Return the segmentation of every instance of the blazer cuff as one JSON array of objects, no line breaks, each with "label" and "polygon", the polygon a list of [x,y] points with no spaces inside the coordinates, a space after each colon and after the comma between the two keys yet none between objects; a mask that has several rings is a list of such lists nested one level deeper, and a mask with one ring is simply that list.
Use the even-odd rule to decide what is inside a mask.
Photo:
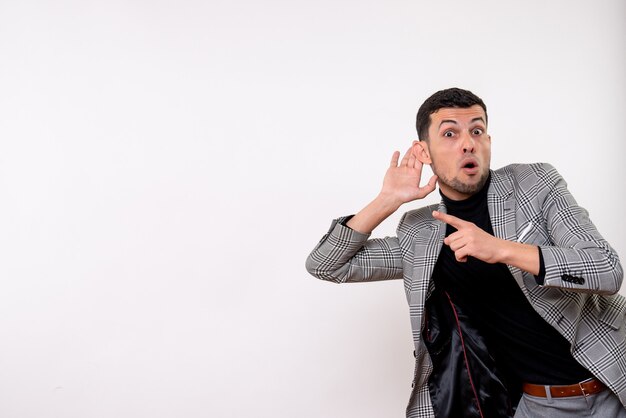
[{"label": "blazer cuff", "polygon": [[335,248],[355,252],[365,244],[369,238],[371,234],[367,234],[359,232],[345,225],[354,215],[350,215],[348,216],[343,216],[333,220],[327,233],[323,237],[316,248],[318,248],[327,242]]},{"label": "blazer cuff", "polygon": [[583,271],[572,267],[572,265],[580,264],[567,257],[567,253],[564,249],[552,247],[543,247],[541,252],[544,259],[544,276],[543,285],[553,287],[567,288],[575,290],[587,290],[591,288],[586,281]]}]

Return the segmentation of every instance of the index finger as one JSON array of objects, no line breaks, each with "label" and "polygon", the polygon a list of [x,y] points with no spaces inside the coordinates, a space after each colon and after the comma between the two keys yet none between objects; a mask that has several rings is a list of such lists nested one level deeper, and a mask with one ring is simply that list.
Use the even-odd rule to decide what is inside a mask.
[{"label": "index finger", "polygon": [[457,229],[465,223],[463,220],[452,215],[447,214],[436,211],[433,211],[432,214],[434,218],[442,221],[456,228]]}]

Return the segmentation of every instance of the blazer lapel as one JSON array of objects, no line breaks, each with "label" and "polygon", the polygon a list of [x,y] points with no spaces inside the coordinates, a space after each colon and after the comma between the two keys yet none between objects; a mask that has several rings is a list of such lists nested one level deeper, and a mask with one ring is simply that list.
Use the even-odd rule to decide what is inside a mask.
[{"label": "blazer lapel", "polygon": [[[517,240],[516,224],[515,201],[513,194],[513,188],[509,178],[491,170],[491,181],[488,193],[488,205],[491,222],[495,236],[504,240],[513,241]],[[508,266],[509,270],[524,293],[527,292],[523,277],[521,270],[515,267]]]},{"label": "blazer lapel", "polygon": [[515,202],[512,195],[512,187],[509,179],[500,175],[496,172],[491,172],[492,177],[488,193],[488,205],[491,222],[495,236],[502,239],[513,241],[517,239],[516,232],[515,209],[514,211]]},{"label": "blazer lapel", "polygon": [[[423,267],[422,277],[428,277],[428,286],[425,300],[429,298],[435,287],[434,282],[432,279],[432,275],[442,247],[445,236],[446,228],[446,223],[439,221],[433,219],[434,223],[433,222],[434,227],[428,234],[427,241],[431,243],[426,249],[429,253],[426,262]],[[447,209],[442,200],[437,209],[440,213],[447,213]],[[434,241],[436,245],[431,245]]]}]

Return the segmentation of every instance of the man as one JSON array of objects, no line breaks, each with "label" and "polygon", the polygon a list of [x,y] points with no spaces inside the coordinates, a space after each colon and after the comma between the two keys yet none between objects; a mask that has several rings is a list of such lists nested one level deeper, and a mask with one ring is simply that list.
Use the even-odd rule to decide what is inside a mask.
[{"label": "man", "polygon": [[[600,417],[626,417],[626,300],[618,293],[624,274],[617,255],[571,196],[562,177],[549,164],[517,164],[490,171],[491,139],[487,132],[487,108],[481,99],[468,91],[454,88],[437,92],[423,103],[416,116],[419,141],[415,141],[400,161],[400,153],[394,152],[379,195],[356,215],[337,219],[307,259],[307,269],[314,277],[339,283],[403,278],[410,311],[416,359],[415,377],[406,417],[508,416],[525,417],[595,416]],[[368,239],[372,230],[405,203],[421,199],[433,192],[438,183],[443,202],[403,214],[395,237]],[[430,165],[434,175],[425,186],[419,186],[423,164]]]}]

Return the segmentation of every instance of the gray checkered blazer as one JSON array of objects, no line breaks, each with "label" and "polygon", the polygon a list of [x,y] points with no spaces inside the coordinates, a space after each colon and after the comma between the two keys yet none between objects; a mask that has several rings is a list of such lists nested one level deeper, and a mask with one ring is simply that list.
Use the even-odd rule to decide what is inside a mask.
[{"label": "gray checkered blazer", "polygon": [[[552,166],[542,163],[528,165],[516,164],[493,171],[488,194],[488,205],[495,236],[507,240],[523,242],[540,246],[545,262],[545,285],[538,285],[533,275],[509,266],[512,275],[535,310],[570,342],[573,357],[610,388],[626,406],[626,299],[618,294],[623,278],[623,271],[617,254],[602,237],[590,220],[586,211],[577,205],[564,180]],[[397,237],[372,239],[343,225],[344,218],[337,219],[308,257],[306,264],[307,270],[315,277],[337,283],[403,279],[409,307],[416,359],[413,387],[407,409],[407,417],[434,417],[427,382],[433,368],[422,338],[424,304],[434,287],[431,276],[442,246],[446,228],[444,224],[431,216],[432,210],[447,211],[443,204],[426,207],[406,213],[398,224]]]}]

